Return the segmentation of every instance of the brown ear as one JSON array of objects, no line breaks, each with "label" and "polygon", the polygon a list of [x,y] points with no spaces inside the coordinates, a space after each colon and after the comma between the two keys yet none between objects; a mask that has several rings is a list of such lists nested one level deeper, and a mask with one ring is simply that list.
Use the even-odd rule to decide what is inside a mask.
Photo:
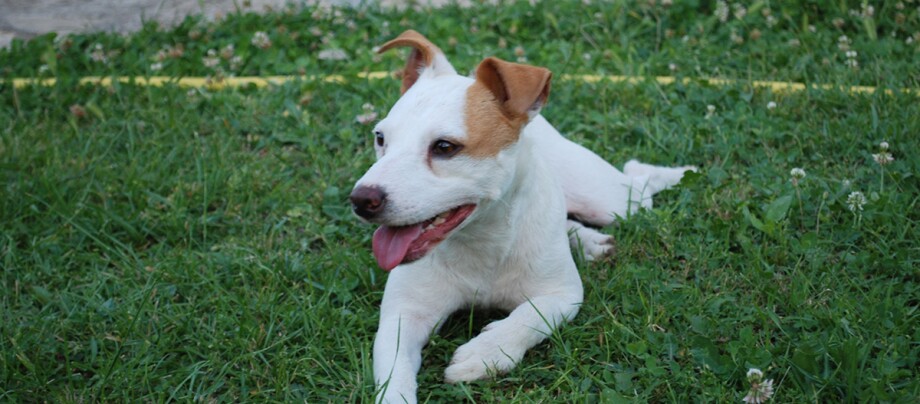
[{"label": "brown ear", "polygon": [[422,35],[414,30],[407,30],[395,38],[385,43],[379,48],[378,53],[382,53],[388,50],[398,47],[411,47],[413,49],[402,72],[402,79],[401,94],[403,94],[417,81],[423,69],[432,68],[446,72],[455,73],[454,69],[443,57],[443,52],[435,45]]},{"label": "brown ear", "polygon": [[489,57],[482,61],[476,70],[476,80],[490,90],[502,106],[505,113],[515,116],[523,115],[530,117],[536,114],[545,103],[549,93],[552,74],[548,69],[538,67],[507,62],[493,57]]}]

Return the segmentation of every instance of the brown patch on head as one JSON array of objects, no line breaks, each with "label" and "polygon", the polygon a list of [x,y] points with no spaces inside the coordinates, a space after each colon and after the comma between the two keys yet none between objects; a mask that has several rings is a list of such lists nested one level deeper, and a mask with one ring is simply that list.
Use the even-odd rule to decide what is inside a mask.
[{"label": "brown patch on head", "polygon": [[476,82],[467,90],[465,120],[468,137],[462,153],[475,157],[489,157],[497,155],[500,151],[517,142],[521,130],[529,121],[531,114],[536,113],[545,102],[549,92],[551,74],[547,69],[507,62],[491,57],[481,62],[476,73]]},{"label": "brown patch on head", "polygon": [[503,112],[500,104],[493,93],[483,84],[478,81],[467,90],[466,100],[465,121],[467,132],[467,139],[461,153],[474,157],[489,157],[494,156],[518,140],[521,129],[527,120],[526,115],[522,116],[510,117]]},{"label": "brown patch on head", "polygon": [[395,38],[382,45],[378,51],[379,54],[396,47],[412,47],[413,49],[402,72],[402,79],[401,94],[404,94],[418,79],[420,74],[420,70],[430,67],[434,62],[435,56],[442,52],[439,48],[422,35],[414,30],[407,30]]}]

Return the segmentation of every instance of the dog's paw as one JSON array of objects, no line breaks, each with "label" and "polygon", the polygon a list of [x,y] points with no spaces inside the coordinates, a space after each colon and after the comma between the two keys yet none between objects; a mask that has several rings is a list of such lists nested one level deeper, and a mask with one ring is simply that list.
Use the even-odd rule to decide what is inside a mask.
[{"label": "dog's paw", "polygon": [[579,223],[575,222],[570,222],[570,243],[573,249],[581,249],[586,260],[590,261],[603,258],[612,255],[615,251],[614,246],[613,237],[590,228],[585,227]]},{"label": "dog's paw", "polygon": [[495,375],[502,374],[512,369],[523,356],[525,350],[517,348],[514,343],[505,344],[501,346],[492,339],[488,332],[484,332],[456,350],[449,366],[445,371],[445,380],[449,383],[467,382],[489,378]]},{"label": "dog's paw", "polygon": [[586,242],[583,238],[582,242],[582,246],[584,254],[586,260],[591,261],[613,255],[615,251],[613,241],[613,237],[608,235],[599,234],[599,237],[594,238]]},{"label": "dog's paw", "polygon": [[376,396],[374,402],[380,404],[415,404],[417,401],[416,395],[417,383],[414,378],[399,380],[389,380],[378,385],[378,391]]}]

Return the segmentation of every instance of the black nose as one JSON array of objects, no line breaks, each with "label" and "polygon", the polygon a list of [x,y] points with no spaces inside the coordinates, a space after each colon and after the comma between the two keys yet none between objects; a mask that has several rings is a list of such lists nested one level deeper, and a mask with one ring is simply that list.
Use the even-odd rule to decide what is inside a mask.
[{"label": "black nose", "polygon": [[376,187],[360,186],[352,191],[350,198],[354,212],[359,216],[365,219],[373,219],[383,211],[386,204],[386,193],[382,190]]}]

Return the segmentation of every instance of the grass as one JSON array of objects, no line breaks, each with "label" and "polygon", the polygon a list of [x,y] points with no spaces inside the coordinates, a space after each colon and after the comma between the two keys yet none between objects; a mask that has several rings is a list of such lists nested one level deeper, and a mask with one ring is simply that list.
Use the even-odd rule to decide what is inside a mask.
[{"label": "grass", "polygon": [[[79,77],[91,75],[192,75],[345,74],[398,68],[399,53],[375,59],[370,49],[411,26],[438,42],[461,72],[490,55],[547,66],[557,73],[597,73],[738,78],[741,84],[717,88],[695,80],[674,85],[557,81],[544,115],[566,134],[618,165],[633,157],[657,164],[698,164],[702,170],[656,200],[656,207],[606,229],[618,240],[615,258],[578,265],[587,291],[579,317],[527,354],[516,370],[493,381],[445,385],[441,374],[453,351],[498,313],[457,313],[424,351],[420,399],[446,402],[535,401],[738,401],[747,393],[747,368],[759,368],[774,381],[776,402],[913,402],[920,394],[920,287],[920,158],[920,103],[914,93],[853,94],[837,90],[778,93],[751,89],[743,80],[780,80],[917,89],[920,39],[908,42],[920,29],[916,2],[883,3],[868,17],[850,15],[861,3],[757,2],[740,18],[717,19],[714,3],[678,2],[670,7],[620,2],[587,5],[562,1],[423,10],[294,8],[258,15],[242,10],[212,24],[191,18],[172,30],[149,25],[127,37],[99,33],[59,38],[44,36],[0,51],[0,78],[58,76],[56,86],[18,89],[0,83],[0,308],[0,401],[369,401],[373,394],[370,348],[386,274],[377,269],[369,252],[371,229],[352,219],[346,197],[353,183],[372,162],[369,128],[354,121],[368,102],[382,115],[398,96],[396,80],[352,80],[346,83],[299,81],[263,89],[249,87],[219,91],[117,84],[110,88],[72,85]],[[886,140],[895,161],[882,167],[872,159]],[[266,31],[273,44],[264,50],[250,43],[255,31]],[[348,60],[320,60],[319,50],[344,49]],[[857,190],[867,198],[862,210],[851,210],[847,199]],[[201,63],[210,48],[218,54],[218,68]],[[858,69],[850,66],[842,45],[857,52]],[[233,43],[236,66],[218,52]],[[807,177],[791,182],[790,169],[803,167]],[[106,62],[92,60],[98,42]]]}]

